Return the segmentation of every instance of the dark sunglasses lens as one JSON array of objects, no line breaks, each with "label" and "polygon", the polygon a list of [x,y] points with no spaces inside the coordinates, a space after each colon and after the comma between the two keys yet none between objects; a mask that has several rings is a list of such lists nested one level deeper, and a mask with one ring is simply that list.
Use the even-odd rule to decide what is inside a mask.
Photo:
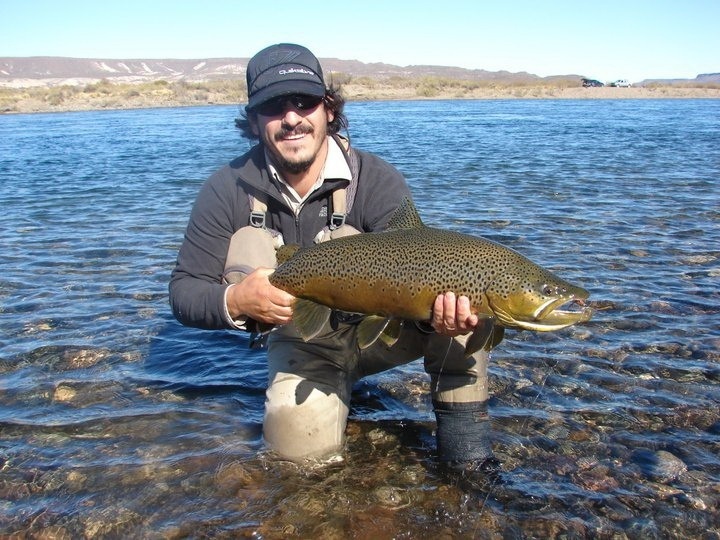
[{"label": "dark sunglasses lens", "polygon": [[300,110],[306,110],[311,109],[315,107],[322,101],[322,97],[313,96],[305,95],[296,95],[291,97],[289,101],[292,103],[294,107]]},{"label": "dark sunglasses lens", "polygon": [[261,104],[256,107],[256,111],[260,114],[267,116],[273,116],[282,112],[284,106],[284,102],[276,98],[272,100],[267,101]]},{"label": "dark sunglasses lens", "polygon": [[281,96],[263,103],[256,108],[257,112],[265,116],[275,116],[283,113],[288,102],[294,107],[299,110],[308,110],[313,108],[320,104],[322,97],[303,95],[293,95],[289,96]]}]

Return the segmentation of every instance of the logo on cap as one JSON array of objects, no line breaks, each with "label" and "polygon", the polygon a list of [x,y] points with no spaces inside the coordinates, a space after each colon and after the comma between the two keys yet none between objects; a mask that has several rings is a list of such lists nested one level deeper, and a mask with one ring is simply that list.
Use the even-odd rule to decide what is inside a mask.
[{"label": "logo on cap", "polygon": [[289,69],[282,69],[277,72],[281,75],[285,75],[297,73],[301,74],[305,74],[313,76],[315,76],[315,73],[309,70],[301,68],[291,68]]}]

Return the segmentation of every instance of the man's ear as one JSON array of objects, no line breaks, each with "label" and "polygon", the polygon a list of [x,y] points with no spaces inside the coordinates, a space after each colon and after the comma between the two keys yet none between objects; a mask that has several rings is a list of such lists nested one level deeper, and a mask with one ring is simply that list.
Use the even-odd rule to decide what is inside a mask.
[{"label": "man's ear", "polygon": [[329,98],[326,93],[326,95],[323,99],[323,103],[327,116],[327,122],[330,123],[334,120],[335,116],[334,112],[330,106]]}]

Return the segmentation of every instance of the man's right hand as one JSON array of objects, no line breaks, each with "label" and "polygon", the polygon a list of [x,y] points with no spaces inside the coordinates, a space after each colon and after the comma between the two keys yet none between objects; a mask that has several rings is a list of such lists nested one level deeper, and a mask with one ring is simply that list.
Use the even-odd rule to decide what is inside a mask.
[{"label": "man's right hand", "polygon": [[268,277],[275,271],[270,268],[258,268],[238,282],[232,285],[227,295],[227,306],[230,316],[235,319],[241,316],[247,316],[259,322],[277,325],[287,324],[292,318],[293,311],[292,307],[295,297],[271,284]]}]

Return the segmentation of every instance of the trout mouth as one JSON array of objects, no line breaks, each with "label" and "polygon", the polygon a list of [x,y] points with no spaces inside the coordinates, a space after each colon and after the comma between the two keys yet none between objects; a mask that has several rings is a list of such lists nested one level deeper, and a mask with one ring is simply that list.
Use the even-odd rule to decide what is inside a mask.
[{"label": "trout mouth", "polygon": [[533,314],[533,321],[517,321],[520,327],[542,331],[550,331],[562,328],[578,323],[588,321],[592,316],[592,312],[591,308],[587,307],[583,298],[562,298],[551,299],[539,306]]},{"label": "trout mouth", "polygon": [[538,305],[526,298],[513,308],[509,303],[503,306],[503,302],[489,298],[491,307],[494,313],[504,326],[536,331],[552,331],[564,328],[577,323],[589,321],[592,316],[592,310],[584,304],[586,296],[582,297],[572,296],[563,296],[550,298]]}]

